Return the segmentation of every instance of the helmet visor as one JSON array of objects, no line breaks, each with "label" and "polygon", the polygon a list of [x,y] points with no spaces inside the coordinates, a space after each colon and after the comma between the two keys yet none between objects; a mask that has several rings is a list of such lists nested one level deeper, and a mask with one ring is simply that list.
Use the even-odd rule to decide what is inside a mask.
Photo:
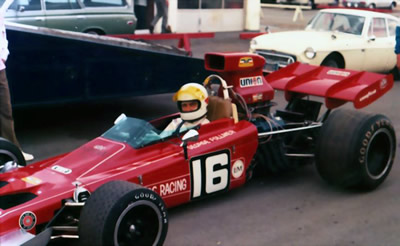
[{"label": "helmet visor", "polygon": [[199,100],[188,100],[186,101],[178,101],[178,107],[179,111],[185,113],[197,111],[200,107],[201,104]]}]

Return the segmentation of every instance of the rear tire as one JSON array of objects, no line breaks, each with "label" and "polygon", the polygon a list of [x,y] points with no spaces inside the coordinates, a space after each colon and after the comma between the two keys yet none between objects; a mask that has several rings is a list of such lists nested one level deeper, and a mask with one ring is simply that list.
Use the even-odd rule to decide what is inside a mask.
[{"label": "rear tire", "polygon": [[89,29],[91,30],[87,30],[84,32],[88,34],[99,35],[105,35],[105,33],[103,31],[95,29]]},{"label": "rear tire", "polygon": [[271,174],[277,174],[291,169],[290,163],[285,155],[285,151],[283,145],[283,139],[277,139],[263,144],[259,144],[259,146],[255,155],[255,163],[256,161],[255,173],[264,175]]},{"label": "rear tire", "polygon": [[317,141],[316,156],[316,167],[321,177],[328,183],[342,187],[355,187],[364,190],[370,190],[374,189],[384,181],[390,172],[394,159],[396,147],[396,141],[395,132],[389,119],[382,115],[367,114],[362,112],[349,110],[337,110],[331,114],[321,129],[320,135]]},{"label": "rear tire", "polygon": [[79,238],[81,245],[105,246],[146,245],[162,245],[165,239],[168,227],[168,217],[165,205],[160,196],[151,190],[129,182],[123,181],[111,181],[98,188],[88,199],[82,210],[79,223]]},{"label": "rear tire", "polygon": [[390,74],[394,75],[393,76],[394,81],[395,80],[399,80],[400,78],[399,70],[396,65],[390,72]]}]

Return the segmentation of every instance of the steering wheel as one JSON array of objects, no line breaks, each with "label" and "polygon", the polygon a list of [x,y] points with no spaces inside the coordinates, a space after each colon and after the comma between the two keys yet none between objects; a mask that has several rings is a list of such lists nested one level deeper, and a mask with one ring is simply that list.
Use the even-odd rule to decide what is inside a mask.
[{"label": "steering wheel", "polygon": [[212,74],[214,75],[210,75],[204,80],[203,84],[205,87],[207,89],[211,91],[212,91],[211,85],[214,83],[212,83],[213,79],[217,79],[222,87],[223,97],[225,99],[229,99],[229,93],[228,89],[232,87],[233,86],[227,86],[227,84],[225,80],[221,77],[218,75],[216,75]]}]

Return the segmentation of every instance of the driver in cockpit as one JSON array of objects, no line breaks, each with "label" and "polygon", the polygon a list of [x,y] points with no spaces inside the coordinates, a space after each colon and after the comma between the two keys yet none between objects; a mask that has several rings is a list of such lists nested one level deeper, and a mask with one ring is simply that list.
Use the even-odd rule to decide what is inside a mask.
[{"label": "driver in cockpit", "polygon": [[184,85],[174,94],[173,99],[177,104],[180,114],[180,118],[173,119],[160,135],[162,137],[168,136],[174,133],[179,129],[179,132],[192,128],[199,125],[203,125],[211,122],[206,118],[207,114],[208,96],[207,90],[201,84],[193,83],[189,83]]}]

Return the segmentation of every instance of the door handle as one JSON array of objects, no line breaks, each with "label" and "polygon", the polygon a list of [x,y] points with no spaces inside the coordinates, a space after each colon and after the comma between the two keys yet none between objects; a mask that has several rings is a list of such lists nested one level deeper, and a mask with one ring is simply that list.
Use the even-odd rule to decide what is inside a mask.
[{"label": "door handle", "polygon": [[77,19],[80,20],[86,19],[86,17],[84,16],[77,16]]},{"label": "door handle", "polygon": [[38,21],[44,21],[45,20],[44,17],[35,17],[35,20]]}]

